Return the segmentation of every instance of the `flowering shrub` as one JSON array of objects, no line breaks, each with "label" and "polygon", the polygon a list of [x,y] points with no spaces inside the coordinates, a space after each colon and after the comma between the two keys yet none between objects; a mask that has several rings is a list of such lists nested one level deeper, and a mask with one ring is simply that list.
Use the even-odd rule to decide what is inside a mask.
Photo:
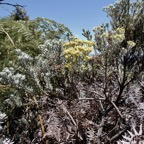
[{"label": "flowering shrub", "polygon": [[64,56],[66,61],[65,63],[65,67],[72,71],[77,71],[75,70],[81,71],[85,69],[86,67],[87,62],[92,58],[89,54],[92,52],[93,48],[94,44],[95,46],[94,42],[86,40],[86,41],[78,39],[75,39],[75,40],[67,42],[63,45],[64,47]]}]

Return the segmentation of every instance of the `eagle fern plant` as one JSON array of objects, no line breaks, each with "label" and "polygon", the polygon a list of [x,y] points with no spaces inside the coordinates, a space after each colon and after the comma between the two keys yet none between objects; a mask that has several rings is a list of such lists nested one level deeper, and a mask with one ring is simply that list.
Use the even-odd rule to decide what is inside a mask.
[{"label": "eagle fern plant", "polygon": [[24,20],[14,21],[13,19],[9,18],[2,18],[4,19],[0,19],[0,41],[1,45],[0,46],[1,54],[0,52],[1,60],[0,68],[1,70],[6,66],[10,66],[9,62],[15,60],[16,62],[15,50],[16,48],[20,48],[23,51],[27,53],[31,56],[37,56],[40,52],[38,48],[39,45],[43,44],[45,40],[49,39],[53,40],[54,39],[67,39],[67,34],[72,35],[71,31],[66,27],[63,25],[49,19],[43,18],[37,18],[34,20]]},{"label": "eagle fern plant", "polygon": [[141,123],[139,130],[138,132],[133,124],[132,127],[134,133],[133,133],[129,131],[128,132],[129,136],[125,135],[121,136],[123,137],[123,140],[118,141],[117,144],[138,144],[136,143],[140,144],[143,144],[144,142],[144,138],[143,140],[144,137],[141,136],[143,136],[142,129],[142,125]]}]

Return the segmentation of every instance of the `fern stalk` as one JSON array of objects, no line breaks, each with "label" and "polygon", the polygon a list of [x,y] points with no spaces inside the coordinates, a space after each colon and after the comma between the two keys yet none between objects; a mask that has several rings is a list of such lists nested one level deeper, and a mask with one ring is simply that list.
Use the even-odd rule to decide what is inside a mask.
[{"label": "fern stalk", "polygon": [[[33,98],[37,108],[38,114],[39,119],[42,131],[43,137],[45,135],[44,124],[43,125],[43,120],[39,107],[38,103],[35,96],[33,96]],[[46,138],[46,144],[48,144],[48,140]]]},{"label": "fern stalk", "polygon": [[14,47],[15,45],[12,39],[8,33],[1,27],[2,31],[6,34],[13,45]]}]

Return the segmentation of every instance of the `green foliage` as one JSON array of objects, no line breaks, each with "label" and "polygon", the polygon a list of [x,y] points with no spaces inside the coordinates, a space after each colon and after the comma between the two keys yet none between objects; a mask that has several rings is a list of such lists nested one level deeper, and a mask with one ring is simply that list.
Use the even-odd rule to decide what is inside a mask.
[{"label": "green foliage", "polygon": [[44,42],[47,39],[63,38],[66,39],[68,33],[71,34],[71,33],[68,28],[67,28],[63,25],[57,23],[51,20],[42,18],[37,18],[36,20],[22,21],[23,20],[16,21],[9,19],[1,19],[0,22],[0,44],[1,42],[0,49],[1,54],[0,52],[1,59],[0,68],[1,70],[4,66],[8,66],[10,61],[16,60],[14,52],[15,48],[19,48],[28,53],[32,56],[37,56],[35,55],[39,54],[38,46]]},{"label": "green foliage", "polygon": [[62,24],[60,24],[52,20],[51,20],[44,18],[37,18],[36,21],[37,21],[39,26],[38,29],[39,31],[40,29],[43,33],[42,32],[42,37],[44,40],[51,39],[51,40],[55,39],[59,40],[60,39],[67,40],[68,38],[68,36],[72,36],[72,32],[66,27]]}]

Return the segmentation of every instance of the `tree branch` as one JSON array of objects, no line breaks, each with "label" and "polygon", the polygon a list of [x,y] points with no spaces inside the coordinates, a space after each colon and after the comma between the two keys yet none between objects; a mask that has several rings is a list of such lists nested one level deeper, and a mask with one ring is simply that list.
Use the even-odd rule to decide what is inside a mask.
[{"label": "tree branch", "polygon": [[17,4],[5,3],[0,2],[0,4],[9,5],[10,6],[17,7],[17,6],[21,7],[25,7],[25,6]]}]

